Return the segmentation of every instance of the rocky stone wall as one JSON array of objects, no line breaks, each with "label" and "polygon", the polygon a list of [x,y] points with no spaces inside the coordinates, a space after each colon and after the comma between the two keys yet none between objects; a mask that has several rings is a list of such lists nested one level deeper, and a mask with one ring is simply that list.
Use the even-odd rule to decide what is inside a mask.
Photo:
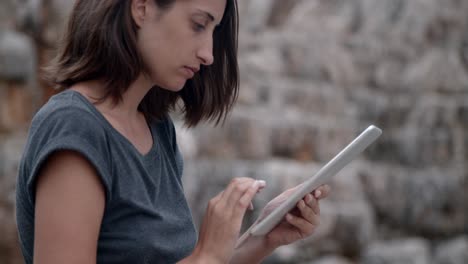
[{"label": "rocky stone wall", "polygon": [[[184,128],[179,116],[175,114],[179,145],[185,157],[184,187],[197,225],[201,220],[208,200],[224,188],[233,177],[246,176],[267,180],[267,187],[254,201],[256,210],[248,213],[244,224],[246,228],[253,221],[267,201],[285,189],[299,183],[314,173],[369,124],[375,124],[383,129],[383,136],[357,160],[348,166],[332,180],[332,195],[321,203],[322,223],[313,236],[296,244],[280,248],[264,263],[288,263],[341,264],[408,263],[455,264],[468,263],[468,173],[465,165],[468,160],[468,1],[462,0],[239,0],[241,18],[239,56],[241,75],[241,91],[235,108],[223,126],[214,128],[207,124],[188,131]],[[14,224],[14,189],[17,166],[25,140],[29,120],[38,108],[53,92],[39,80],[38,69],[50,56],[73,0],[5,0],[0,3],[0,235],[0,263],[21,263]]]}]

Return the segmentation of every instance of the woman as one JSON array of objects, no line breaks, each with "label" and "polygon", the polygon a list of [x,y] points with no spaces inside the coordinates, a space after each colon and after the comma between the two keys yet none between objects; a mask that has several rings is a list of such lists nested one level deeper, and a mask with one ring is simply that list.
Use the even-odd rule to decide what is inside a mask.
[{"label": "woman", "polygon": [[[177,145],[174,127],[167,113],[179,98],[184,102],[185,121],[191,127],[203,120],[222,120],[230,109],[236,97],[238,88],[237,49],[237,8],[234,0],[78,0],[71,15],[67,31],[56,61],[48,69],[49,79],[64,91],[52,97],[34,117],[20,167],[17,189],[17,219],[21,246],[26,263],[232,263],[258,263],[276,248],[310,235],[319,222],[318,199],[325,197],[329,191],[328,186],[321,186],[313,195],[307,195],[279,226],[264,237],[248,238],[239,249],[235,249],[243,216],[254,196],[266,183],[248,178],[235,178],[226,188],[209,202],[198,239],[184,195],[181,183],[183,164]],[[285,192],[267,207],[271,209],[289,194]]]}]

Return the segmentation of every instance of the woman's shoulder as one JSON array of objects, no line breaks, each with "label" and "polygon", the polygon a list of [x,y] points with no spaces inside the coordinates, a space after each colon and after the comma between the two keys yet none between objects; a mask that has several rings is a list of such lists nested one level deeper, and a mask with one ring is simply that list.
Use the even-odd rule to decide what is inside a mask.
[{"label": "woman's shoulder", "polygon": [[34,116],[32,120],[33,125],[44,121],[50,119],[56,119],[53,121],[61,121],[78,119],[79,120],[83,119],[84,120],[94,115],[93,111],[87,103],[79,97],[78,93],[72,90],[66,90],[52,96],[37,112]]},{"label": "woman's shoulder", "polygon": [[91,103],[80,97],[78,93],[72,90],[66,90],[51,97],[39,110],[33,117],[29,131],[30,137],[40,136],[42,138],[61,137],[71,135],[90,139],[95,138],[101,138],[105,137],[106,131],[95,108],[94,110]]}]

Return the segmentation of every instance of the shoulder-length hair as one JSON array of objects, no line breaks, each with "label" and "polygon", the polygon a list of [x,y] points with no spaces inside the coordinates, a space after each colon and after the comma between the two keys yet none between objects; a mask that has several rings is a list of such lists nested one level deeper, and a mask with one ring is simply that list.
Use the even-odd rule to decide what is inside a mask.
[{"label": "shoulder-length hair", "polygon": [[[122,95],[130,85],[144,69],[143,61],[137,50],[136,41],[137,27],[132,18],[130,7],[131,0],[77,0],[70,16],[67,29],[63,38],[59,44],[59,49],[56,57],[44,71],[44,79],[59,89],[66,89],[78,82],[99,79],[105,82],[105,94],[101,101],[110,96],[116,104],[122,100]],[[225,119],[227,114],[232,107],[238,95],[239,83],[239,73],[237,60],[238,22],[238,10],[236,0],[228,0],[222,21],[213,34],[213,51],[214,63],[209,66],[201,66],[200,71],[191,79],[187,81],[183,89],[178,92],[172,92],[159,87],[153,87],[144,98],[139,106],[139,110],[143,112],[147,118],[161,119],[174,109],[179,98],[183,101],[182,109],[187,126],[194,126],[203,120],[213,121],[217,124]],[[176,0],[154,0],[159,7],[165,9],[170,8]]]}]

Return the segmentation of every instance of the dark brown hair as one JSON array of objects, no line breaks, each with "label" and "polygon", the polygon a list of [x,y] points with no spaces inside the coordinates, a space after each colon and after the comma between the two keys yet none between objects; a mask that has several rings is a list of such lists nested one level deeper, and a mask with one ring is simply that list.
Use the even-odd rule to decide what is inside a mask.
[{"label": "dark brown hair", "polygon": [[[122,95],[130,85],[144,69],[143,61],[136,47],[137,27],[131,16],[131,0],[77,0],[70,16],[67,29],[63,39],[59,45],[58,54],[53,62],[44,71],[45,79],[59,89],[67,89],[77,82],[100,79],[105,81],[106,92],[101,101],[111,96],[116,104],[122,100]],[[236,0],[226,0],[227,4],[222,21],[215,31],[213,38],[213,51],[214,63],[209,66],[201,66],[200,71],[191,79],[187,81],[183,89],[178,92],[172,92],[159,87],[153,87],[147,94],[140,104],[139,109],[148,118],[160,119],[167,115],[169,111],[174,109],[179,98],[184,102],[182,109],[187,126],[194,126],[203,120],[213,121],[217,124],[224,119],[237,98],[239,83],[239,73],[237,59],[238,21],[238,10]],[[161,9],[169,9],[176,0],[153,0]]]}]

